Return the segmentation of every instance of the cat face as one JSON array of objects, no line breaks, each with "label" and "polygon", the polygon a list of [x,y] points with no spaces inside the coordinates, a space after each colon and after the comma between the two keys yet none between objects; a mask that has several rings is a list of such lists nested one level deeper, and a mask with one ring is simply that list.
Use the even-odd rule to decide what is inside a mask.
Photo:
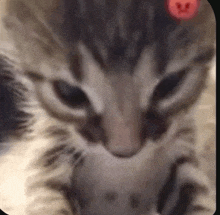
[{"label": "cat face", "polygon": [[[169,16],[163,6],[164,1],[151,2],[147,1],[116,1],[113,5],[112,1],[57,1],[57,5],[51,0],[51,7],[43,7],[44,2],[10,0],[8,5],[9,15],[5,21],[5,26],[12,35],[19,51],[23,70],[22,75],[27,76],[34,84],[36,95],[42,106],[53,118],[73,124],[84,138],[91,144],[100,142],[114,155],[126,157],[136,154],[150,140],[156,140],[165,133],[173,117],[181,111],[186,110],[195,102],[204,86],[210,61],[214,54],[212,31],[206,26],[212,21],[213,11],[205,22],[201,19],[210,7],[203,3],[198,17],[185,23],[178,23]],[[16,4],[16,13],[13,9]]]}]

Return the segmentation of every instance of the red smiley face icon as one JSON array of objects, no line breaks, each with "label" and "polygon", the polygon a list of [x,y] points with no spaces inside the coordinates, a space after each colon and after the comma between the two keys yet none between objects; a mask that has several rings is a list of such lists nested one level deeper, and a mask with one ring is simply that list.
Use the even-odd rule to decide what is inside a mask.
[{"label": "red smiley face icon", "polygon": [[199,4],[200,0],[166,0],[166,7],[170,15],[174,18],[178,20],[187,20],[191,19],[196,16],[198,12]]}]

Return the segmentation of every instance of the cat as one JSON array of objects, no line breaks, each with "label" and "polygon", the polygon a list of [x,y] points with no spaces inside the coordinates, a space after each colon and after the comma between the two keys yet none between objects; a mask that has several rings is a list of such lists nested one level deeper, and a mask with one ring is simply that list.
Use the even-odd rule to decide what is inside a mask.
[{"label": "cat", "polygon": [[200,170],[199,159],[196,152],[196,130],[193,117],[193,107],[205,86],[208,73],[215,51],[215,20],[213,11],[207,0],[201,0],[198,14],[190,20],[180,21],[173,19],[166,9],[164,0],[130,0],[126,1],[100,0],[7,0],[6,15],[3,19],[4,25],[13,42],[13,50],[1,49],[0,66],[2,81],[6,90],[12,89],[13,105],[19,113],[18,121],[10,132],[5,135],[1,148],[6,148],[0,158],[0,186],[2,202],[0,208],[10,214],[34,215],[38,214],[65,215],[69,214],[94,215],[186,215],[214,214],[215,204],[212,198],[208,180],[205,174]]}]

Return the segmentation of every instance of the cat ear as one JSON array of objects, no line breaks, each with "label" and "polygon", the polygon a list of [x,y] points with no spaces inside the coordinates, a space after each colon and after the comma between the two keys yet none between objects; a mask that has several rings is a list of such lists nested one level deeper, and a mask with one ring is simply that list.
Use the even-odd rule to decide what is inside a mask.
[{"label": "cat ear", "polygon": [[28,20],[31,16],[33,16],[37,17],[38,20],[44,21],[48,19],[53,11],[59,6],[60,2],[60,0],[46,0],[48,1],[42,0],[37,0],[39,1],[33,0],[8,0],[6,4],[6,10],[9,15],[13,15],[24,22]]},{"label": "cat ear", "polygon": [[200,45],[201,44],[208,46],[212,45],[215,41],[216,39],[216,20],[214,11],[209,1],[205,0],[200,0],[200,6],[198,12],[198,13],[193,19],[185,21],[183,19],[179,24],[185,28],[188,28],[189,30],[193,29],[193,31],[195,31],[199,32],[200,38],[199,36],[200,41]]},{"label": "cat ear", "polygon": [[8,15],[3,18],[3,22],[6,29],[14,44],[15,50],[24,70],[39,71],[39,65],[42,65],[45,61],[45,64],[53,65],[53,67],[60,65],[60,62],[65,62],[66,60],[65,55],[66,57],[67,50],[63,48],[62,44],[53,32],[45,24],[40,22],[32,13],[27,21],[22,20],[16,15]]}]

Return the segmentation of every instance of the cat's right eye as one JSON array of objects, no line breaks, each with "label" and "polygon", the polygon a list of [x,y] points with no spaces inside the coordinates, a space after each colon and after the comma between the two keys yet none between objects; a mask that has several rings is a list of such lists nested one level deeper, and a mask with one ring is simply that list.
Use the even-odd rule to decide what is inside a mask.
[{"label": "cat's right eye", "polygon": [[53,84],[55,91],[60,99],[66,104],[74,108],[77,108],[89,104],[89,101],[86,95],[79,87],[73,86],[69,84],[65,81],[61,80],[57,81],[54,81]]},{"label": "cat's right eye", "polygon": [[188,68],[175,73],[169,75],[162,80],[157,86],[155,90],[153,95],[153,99],[156,100],[163,99],[163,98],[171,96],[175,91],[178,86],[180,85],[184,78],[188,70]]}]

